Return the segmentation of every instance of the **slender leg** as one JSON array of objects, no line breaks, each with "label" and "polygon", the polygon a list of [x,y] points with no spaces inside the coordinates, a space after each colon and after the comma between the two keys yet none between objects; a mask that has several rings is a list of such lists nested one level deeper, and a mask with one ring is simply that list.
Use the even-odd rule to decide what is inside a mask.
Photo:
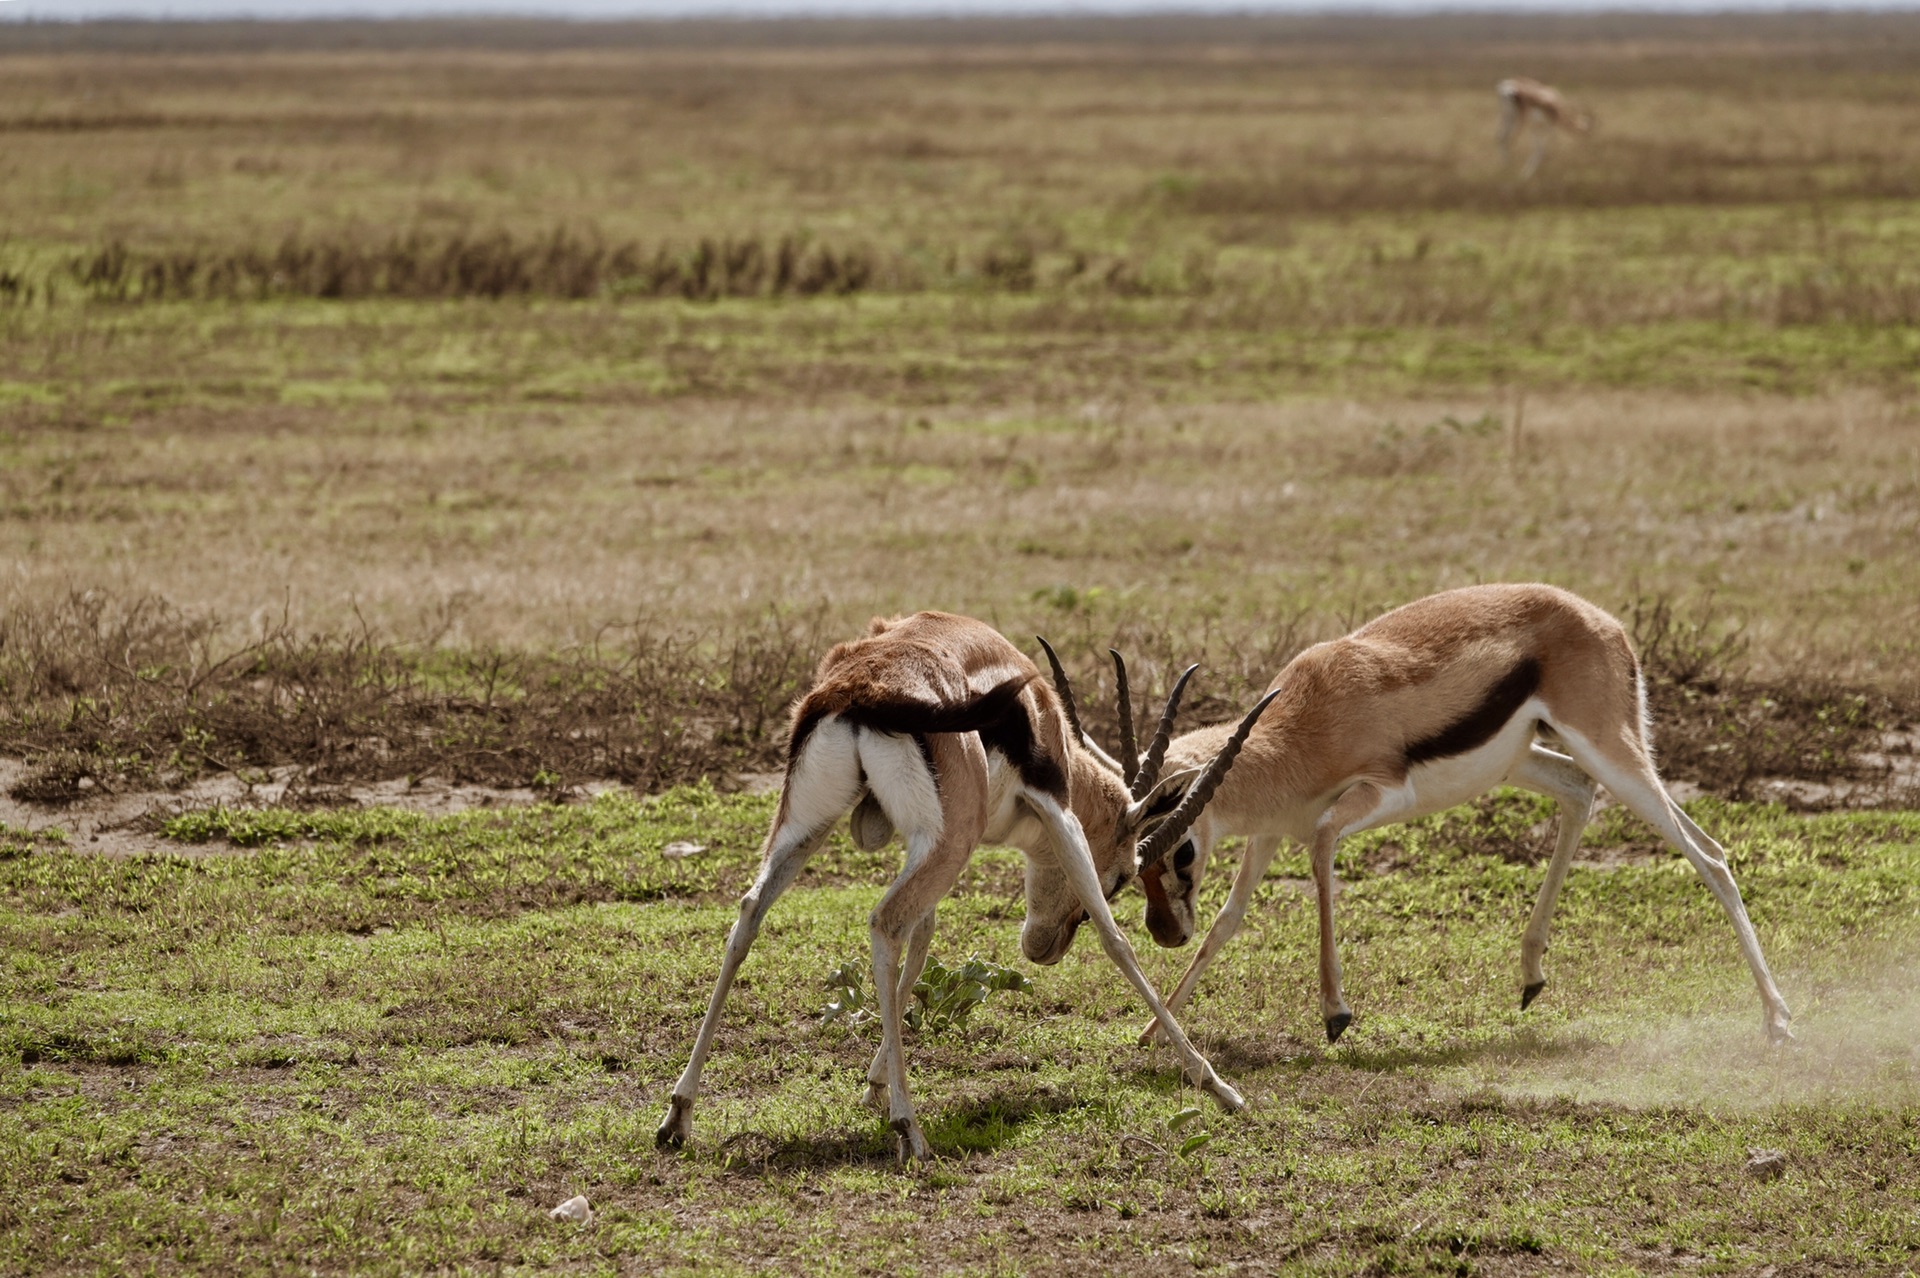
[{"label": "slender leg", "polygon": [[[928,1161],[932,1151],[918,1122],[906,1082],[901,1013],[933,933],[933,905],[952,887],[984,828],[984,806],[979,822],[948,821],[947,828],[931,836],[923,831],[908,831],[908,863],[873,912],[870,921],[876,1011],[882,1028],[882,1043],[869,1074],[869,1101],[877,1088],[885,1088],[889,1121],[898,1141],[897,1153],[901,1161]],[[902,966],[903,951],[908,952],[910,975]],[[919,950],[918,962],[910,961],[913,949]]]},{"label": "slender leg", "polygon": [[1724,849],[1696,825],[1672,800],[1642,751],[1625,746],[1620,753],[1639,756],[1617,762],[1586,741],[1561,729],[1561,734],[1581,766],[1685,856],[1707,884],[1729,918],[1762,998],[1764,1027],[1772,1042],[1791,1040],[1791,1014],[1772,977],[1737,886],[1727,866]]},{"label": "slender leg", "polygon": [[1538,169],[1543,159],[1550,138],[1551,126],[1537,117],[1532,121],[1533,143],[1531,155],[1521,174],[1522,180],[1530,179]]},{"label": "slender leg", "polygon": [[1319,920],[1319,976],[1321,1007],[1329,1043],[1336,1042],[1352,1020],[1352,1012],[1343,996],[1341,968],[1334,925],[1335,853],[1339,839],[1349,834],[1391,821],[1388,796],[1373,782],[1360,782],[1344,791],[1317,823],[1310,855]]},{"label": "slender leg", "polygon": [[1167,1040],[1182,1061],[1187,1078],[1210,1095],[1229,1113],[1244,1109],[1245,1102],[1238,1092],[1220,1078],[1208,1061],[1194,1048],[1141,970],[1133,950],[1115,922],[1101,886],[1083,830],[1077,818],[1044,793],[1028,791],[1027,801],[1049,831],[1051,844],[1070,885],[1097,930],[1104,951],[1146,1001]]},{"label": "slender leg", "polygon": [[1501,112],[1497,135],[1497,143],[1501,153],[1503,168],[1511,164],[1511,144],[1519,119],[1519,113],[1514,100],[1503,95],[1501,99]]},{"label": "slender leg", "polygon": [[[935,911],[930,911],[912,926],[907,937],[905,955],[896,989],[896,1005],[904,1011],[910,1004],[913,989],[924,969],[935,928]],[[888,1067],[884,1042],[882,1048],[877,1051],[868,1071],[866,1103],[876,1109],[885,1110],[889,1104]]]},{"label": "slender leg", "polygon": [[668,1110],[655,1135],[660,1147],[679,1147],[691,1134],[691,1111],[698,1094],[702,1071],[732,984],[774,902],[788,888],[834,826],[861,795],[861,777],[857,732],[851,726],[830,717],[818,725],[789,764],[779,806],[764,848],[761,868],[752,887],[741,898],[738,917],[729,933],[725,955],[689,1061],[672,1092]]},{"label": "slender leg", "polygon": [[[1174,990],[1165,1000],[1168,1011],[1177,1013],[1191,996],[1203,972],[1242,926],[1246,912],[1281,842],[1279,836],[1256,836],[1249,839],[1225,904],[1217,915],[1195,956]],[[1138,1037],[1141,1045],[1150,1045],[1158,1035],[1158,1021],[1147,1023]]]},{"label": "slender leg", "polygon": [[1791,1013],[1770,972],[1737,886],[1727,865],[1725,849],[1698,827],[1662,788],[1661,796],[1686,837],[1690,850],[1682,849],[1708,884],[1732,922],[1745,957],[1761,994],[1765,1027],[1771,1042],[1780,1043],[1794,1039],[1790,1027]]},{"label": "slender leg", "polygon": [[[875,910],[871,922],[874,991],[882,1030],[881,1056],[889,1095],[889,1120],[898,1142],[897,1154],[901,1162],[930,1159],[931,1150],[917,1121],[906,1085],[898,986],[903,937],[896,926],[889,926],[887,915],[888,900],[884,898],[881,906]],[[887,896],[894,898],[909,880],[897,880]]]},{"label": "slender leg", "polygon": [[680,1147],[690,1135],[692,1107],[698,1095],[701,1076],[730,988],[771,906],[796,878],[810,856],[824,841],[829,829],[807,829],[791,821],[772,831],[759,876],[740,901],[739,915],[730,932],[723,962],[689,1061],[672,1092],[668,1111],[656,1133],[656,1144],[662,1147]]},{"label": "slender leg", "polygon": [[[882,1043],[875,1062],[888,1093],[888,1113],[901,1161],[930,1159],[932,1151],[916,1118],[906,1081],[901,1012],[931,942],[936,904],[951,889],[986,829],[987,764],[984,750],[975,734],[934,734],[925,738],[931,769],[922,762],[920,748],[907,738],[870,733],[861,738],[861,763],[890,820],[905,838],[907,852],[903,869],[870,915],[876,1009],[882,1028]],[[903,972],[903,951],[909,959]]]},{"label": "slender leg", "polygon": [[1570,759],[1536,745],[1508,778],[1509,783],[1555,798],[1561,811],[1556,846],[1547,868],[1545,879],[1523,936],[1521,960],[1523,984],[1520,1004],[1524,1011],[1544,988],[1546,981],[1542,961],[1548,947],[1550,923],[1557,899],[1591,813],[1595,797],[1595,783]]}]

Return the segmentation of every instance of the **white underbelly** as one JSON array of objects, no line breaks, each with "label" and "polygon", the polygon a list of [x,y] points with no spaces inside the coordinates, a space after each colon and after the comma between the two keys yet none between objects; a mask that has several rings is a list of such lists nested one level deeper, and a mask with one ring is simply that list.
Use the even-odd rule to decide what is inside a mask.
[{"label": "white underbelly", "polygon": [[1465,803],[1504,781],[1527,753],[1535,737],[1536,725],[1546,708],[1536,700],[1529,700],[1484,744],[1471,751],[1418,764],[1409,770],[1390,821],[1397,822],[1414,819]]}]

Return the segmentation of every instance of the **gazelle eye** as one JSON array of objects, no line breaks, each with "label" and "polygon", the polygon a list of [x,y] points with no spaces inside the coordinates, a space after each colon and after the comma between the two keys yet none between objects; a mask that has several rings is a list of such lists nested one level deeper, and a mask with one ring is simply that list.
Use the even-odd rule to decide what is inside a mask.
[{"label": "gazelle eye", "polygon": [[1183,873],[1191,868],[1197,857],[1197,852],[1192,842],[1186,842],[1177,850],[1173,858],[1175,870]]}]

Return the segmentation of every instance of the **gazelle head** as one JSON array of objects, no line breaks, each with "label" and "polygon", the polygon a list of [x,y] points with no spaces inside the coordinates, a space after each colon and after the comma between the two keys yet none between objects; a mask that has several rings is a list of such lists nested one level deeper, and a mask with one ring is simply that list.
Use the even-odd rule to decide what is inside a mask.
[{"label": "gazelle head", "polygon": [[[1079,716],[1069,680],[1052,646],[1041,638],[1070,737],[1072,807],[1085,832],[1104,895],[1109,902],[1135,878],[1159,872],[1168,853],[1180,845],[1225,776],[1253,724],[1274,694],[1260,701],[1207,763],[1162,774],[1181,698],[1197,666],[1191,666],[1176,680],[1146,751],[1136,752],[1129,684],[1124,659],[1113,651],[1121,724],[1119,756],[1110,755],[1091,739]],[[1022,933],[1023,951],[1035,962],[1054,963],[1063,955],[1086,914],[1056,868],[1028,860],[1027,924]],[[1170,941],[1171,932],[1156,916],[1149,891],[1149,926],[1159,944],[1182,944],[1192,932]]]}]

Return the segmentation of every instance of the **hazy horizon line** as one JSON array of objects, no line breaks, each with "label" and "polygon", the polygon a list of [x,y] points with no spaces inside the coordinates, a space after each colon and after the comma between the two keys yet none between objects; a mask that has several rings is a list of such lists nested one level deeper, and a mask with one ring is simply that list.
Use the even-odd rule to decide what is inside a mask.
[{"label": "hazy horizon line", "polygon": [[197,0],[0,0],[0,22],[363,21],[496,18],[571,21],[850,19],[982,19],[1138,17],[1165,15],[1346,17],[1493,14],[1552,16],[1639,14],[1711,15],[1885,13],[1920,9],[1920,0],[1377,0],[1333,4],[1326,0],[957,0]]}]

